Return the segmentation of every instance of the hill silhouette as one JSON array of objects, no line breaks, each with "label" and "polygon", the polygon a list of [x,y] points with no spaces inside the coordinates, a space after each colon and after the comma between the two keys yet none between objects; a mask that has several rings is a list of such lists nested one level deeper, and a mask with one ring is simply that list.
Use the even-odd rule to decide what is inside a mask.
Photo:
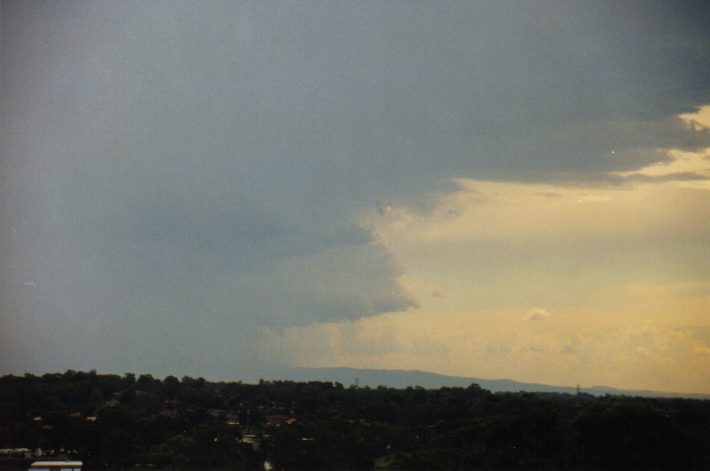
[{"label": "hill silhouette", "polygon": [[[523,392],[576,394],[577,386],[562,386],[522,382],[509,379],[486,379],[475,377],[468,377],[445,375],[418,370],[363,369],[343,367],[333,368],[288,368],[277,370],[264,379],[284,379],[298,381],[332,381],[341,383],[345,385],[351,385],[356,383],[360,386],[376,387],[381,386],[400,388],[418,386],[430,389],[445,387],[465,387],[474,383],[492,392]],[[705,394],[678,392],[666,392],[647,390],[629,390],[603,386],[580,387],[582,392],[596,396],[602,396],[607,394],[643,397],[710,399],[710,394]]]}]

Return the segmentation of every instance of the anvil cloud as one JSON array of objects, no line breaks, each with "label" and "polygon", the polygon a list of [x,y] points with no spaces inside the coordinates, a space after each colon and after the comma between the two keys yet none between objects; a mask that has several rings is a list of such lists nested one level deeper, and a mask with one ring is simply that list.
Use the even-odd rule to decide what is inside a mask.
[{"label": "anvil cloud", "polygon": [[[411,320],[426,309],[425,295],[414,286],[411,263],[403,254],[405,239],[397,248],[382,238],[393,215],[415,217],[426,232],[398,232],[411,240],[444,231],[450,252],[464,248],[451,239],[474,223],[431,224],[443,201],[462,203],[446,210],[470,215],[467,197],[478,188],[535,188],[550,195],[533,201],[550,201],[547,224],[562,207],[553,194],[609,185],[617,192],[634,182],[703,182],[707,175],[678,164],[677,154],[700,155],[710,144],[709,131],[682,118],[710,102],[709,9],[701,2],[375,2],[209,2],[3,1],[0,8],[2,139],[0,322],[0,372],[45,371],[71,368],[242,377],[307,357],[312,365],[326,362],[308,355],[309,345],[283,340],[297,330],[351,324],[395,314]],[[516,227],[514,210],[493,204],[485,210],[498,214],[484,230],[497,237]],[[653,209],[639,205],[642,223],[619,231],[622,245],[648,235]],[[675,265],[672,281],[704,282],[708,272]],[[443,257],[432,266],[456,285],[459,274]],[[565,229],[519,225],[542,241]],[[550,311],[550,324],[558,317],[548,297],[524,308],[522,316],[536,306]],[[510,281],[493,263],[477,276]],[[652,171],[653,165],[677,166],[677,175]],[[663,232],[676,242],[687,237],[671,228]],[[450,288],[425,286],[426,294],[438,289],[443,300]]]}]

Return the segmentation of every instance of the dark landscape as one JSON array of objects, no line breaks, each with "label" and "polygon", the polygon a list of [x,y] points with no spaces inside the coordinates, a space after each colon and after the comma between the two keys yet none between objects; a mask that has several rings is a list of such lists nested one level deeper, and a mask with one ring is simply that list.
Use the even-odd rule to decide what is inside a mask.
[{"label": "dark landscape", "polygon": [[427,389],[419,386],[402,388],[360,386],[322,381],[260,381],[257,385],[238,382],[214,382],[192,377],[158,379],[146,374],[102,374],[69,370],[64,373],[0,377],[0,444],[3,469],[25,469],[35,457],[81,459],[86,469],[245,469],[324,470],[421,469],[705,469],[710,468],[710,400],[679,398],[649,398],[615,395],[597,397],[587,393],[523,392],[491,392],[476,385]]}]

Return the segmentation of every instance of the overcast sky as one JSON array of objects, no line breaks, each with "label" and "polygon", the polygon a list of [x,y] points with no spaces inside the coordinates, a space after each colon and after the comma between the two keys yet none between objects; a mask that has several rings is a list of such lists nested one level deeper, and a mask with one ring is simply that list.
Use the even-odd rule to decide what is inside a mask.
[{"label": "overcast sky", "polygon": [[710,392],[710,35],[710,9],[705,2],[630,1],[428,2],[395,1],[299,2],[2,1],[0,9],[1,86],[0,373],[63,371],[67,368],[230,379],[258,378],[260,373],[282,366],[340,366],[421,369],[443,373],[553,383]]}]

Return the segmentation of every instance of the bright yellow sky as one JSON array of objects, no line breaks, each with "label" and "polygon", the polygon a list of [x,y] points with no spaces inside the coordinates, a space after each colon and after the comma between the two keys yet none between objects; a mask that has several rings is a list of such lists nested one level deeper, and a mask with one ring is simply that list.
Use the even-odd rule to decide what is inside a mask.
[{"label": "bright yellow sky", "polygon": [[[458,191],[441,197],[434,211],[420,212],[392,205],[383,211],[357,215],[363,226],[372,229],[406,274],[399,281],[420,305],[417,309],[344,323],[332,323],[288,329],[280,340],[301,353],[296,362],[303,366],[341,366],[427,370],[456,375],[503,378],[563,385],[604,386],[704,393],[710,392],[710,148],[698,154],[665,149],[668,161],[634,171],[614,174],[611,182],[580,186],[461,180]],[[695,127],[710,125],[710,106],[698,113],[681,117]],[[306,343],[310,350],[295,348]]]}]

